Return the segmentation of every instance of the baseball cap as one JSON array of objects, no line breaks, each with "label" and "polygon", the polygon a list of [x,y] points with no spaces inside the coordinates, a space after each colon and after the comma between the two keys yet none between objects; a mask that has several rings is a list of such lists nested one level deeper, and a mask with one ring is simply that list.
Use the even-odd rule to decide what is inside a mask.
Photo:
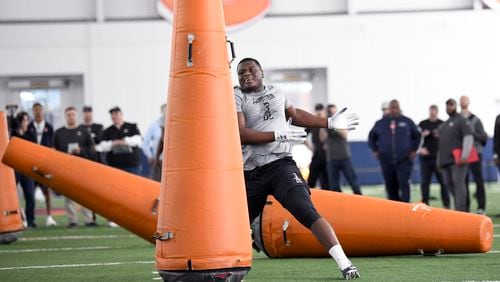
[{"label": "baseball cap", "polygon": [[83,112],[92,112],[93,110],[91,106],[84,106],[82,109]]}]

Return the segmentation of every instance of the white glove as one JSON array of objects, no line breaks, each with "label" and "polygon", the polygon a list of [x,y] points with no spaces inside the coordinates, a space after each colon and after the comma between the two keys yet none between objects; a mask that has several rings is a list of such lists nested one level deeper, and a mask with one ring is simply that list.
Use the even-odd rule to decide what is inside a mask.
[{"label": "white glove", "polygon": [[359,124],[358,121],[359,119],[357,115],[353,113],[349,114],[343,114],[347,109],[348,108],[343,108],[342,110],[338,112],[333,116],[329,118],[328,119],[328,128],[330,129],[341,130],[354,130],[357,125]]},{"label": "white glove", "polygon": [[307,134],[304,129],[300,128],[292,128],[290,127],[291,123],[291,118],[287,123],[287,128],[283,130],[278,130],[274,131],[274,137],[276,142],[285,142],[298,143],[302,143],[306,140],[307,136]]}]

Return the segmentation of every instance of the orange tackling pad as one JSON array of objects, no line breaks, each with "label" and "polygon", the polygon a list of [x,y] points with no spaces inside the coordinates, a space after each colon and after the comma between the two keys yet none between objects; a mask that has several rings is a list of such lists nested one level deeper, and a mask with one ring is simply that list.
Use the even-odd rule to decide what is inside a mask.
[{"label": "orange tackling pad", "polygon": [[[415,203],[411,204],[369,197],[312,189],[311,196],[318,212],[332,224],[346,254],[350,256],[370,256],[451,253],[483,253],[491,250],[493,241],[493,227],[491,219],[486,216],[430,207],[422,203]],[[258,242],[269,257],[325,257],[329,256],[327,252],[315,238],[309,230],[304,227],[272,197],[269,197],[257,227]]]},{"label": "orange tackling pad", "polygon": [[[6,233],[17,232],[23,230],[23,226],[17,191],[14,170],[0,162],[0,234]],[[4,112],[0,112],[0,159],[2,158],[7,146],[9,139],[6,116]]]}]

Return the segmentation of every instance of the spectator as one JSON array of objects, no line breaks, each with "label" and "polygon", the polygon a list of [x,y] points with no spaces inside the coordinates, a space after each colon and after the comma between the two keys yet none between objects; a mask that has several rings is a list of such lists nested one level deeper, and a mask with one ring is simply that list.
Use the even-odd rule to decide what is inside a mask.
[{"label": "spectator", "polygon": [[[66,122],[66,126],[60,128],[55,131],[53,145],[56,150],[62,152],[88,159],[91,159],[95,155],[94,146],[91,136],[85,127],[77,125],[77,111],[75,107],[67,107],[64,113]],[[69,220],[68,228],[72,228],[78,226],[78,220],[74,202],[65,196],[65,210]],[[81,211],[84,217],[86,226],[97,226],[93,218],[91,211],[81,206]]]},{"label": "spectator", "polygon": [[[81,126],[82,126],[87,129],[87,130],[91,136],[92,140],[94,144],[98,144],[101,142],[103,133],[103,125],[98,123],[94,123],[93,118],[93,108],[90,106],[85,106],[82,108],[83,118],[83,122]],[[96,153],[92,158],[94,160],[98,162],[102,162],[102,160],[101,155]]]},{"label": "spectator", "polygon": [[[82,109],[83,117],[83,121],[82,126],[85,127],[90,134],[94,144],[99,144],[102,139],[103,129],[103,125],[98,123],[93,123],[93,108],[90,106],[84,106]],[[104,158],[100,152],[94,152],[94,156],[92,156],[92,160],[95,160],[96,162],[103,163]],[[97,221],[95,212],[92,212],[92,217],[95,224]]]},{"label": "spectator", "polygon": [[153,176],[152,174],[152,179],[156,181],[161,181],[162,171],[163,154],[164,136],[164,132],[165,126],[164,123],[161,127],[161,136],[159,141],[158,142],[158,146],[156,150],[156,154],[153,162],[152,169]]},{"label": "spectator", "polygon": [[[48,147],[52,147],[53,135],[53,128],[51,124],[45,121],[44,108],[40,103],[35,103],[32,108],[34,117],[34,119],[29,125],[28,130],[32,135],[36,136],[36,140],[37,144]],[[47,215],[46,222],[46,226],[54,226],[58,224],[53,218],[51,212],[51,193],[50,188],[40,183],[35,182],[35,186],[39,186],[42,191],[45,198],[46,207]]]},{"label": "spectator", "polygon": [[493,158],[494,162],[499,170],[499,174],[500,172],[500,158],[499,160],[500,154],[500,114],[496,116],[495,123],[494,131],[493,144]]},{"label": "spectator", "polygon": [[[474,140],[474,146],[478,153],[479,161],[475,162],[469,164],[469,169],[473,176],[476,186],[476,191],[475,195],[478,203],[477,214],[484,214],[486,206],[486,197],[484,181],[482,170],[482,158],[483,146],[486,145],[488,137],[481,121],[478,117],[469,111],[469,107],[470,101],[468,96],[460,96],[461,115],[465,118],[467,124],[471,129]],[[467,209],[470,210],[469,180],[469,173],[466,174],[466,195]]]},{"label": "spectator", "polygon": [[369,145],[375,157],[379,160],[384,178],[387,193],[390,200],[410,202],[410,180],[413,163],[420,141],[421,135],[413,121],[407,117],[402,115],[398,100],[392,100],[389,104],[389,115],[376,122],[369,134]]},{"label": "spectator", "polygon": [[[23,191],[25,202],[25,215],[28,228],[37,228],[35,221],[35,210],[34,181],[30,178],[20,173],[15,172],[16,183],[20,184]],[[19,112],[15,118],[12,130],[12,137],[17,137],[31,142],[36,143],[36,136],[32,132],[28,131],[28,126],[30,122],[28,113],[24,112]]]},{"label": "spectator", "polygon": [[136,124],[132,123],[124,122],[122,111],[119,107],[114,107],[109,110],[113,124],[104,131],[101,143],[96,147],[98,151],[106,152],[106,161],[111,166],[134,174],[139,175],[140,171],[140,148],[142,141],[139,130]]},{"label": "spectator", "polygon": [[420,122],[419,126],[422,136],[422,144],[419,151],[420,159],[421,186],[422,202],[429,205],[430,183],[431,185],[432,175],[434,174],[440,185],[441,197],[443,206],[448,209],[450,208],[450,202],[449,193],[443,182],[441,174],[437,167],[436,161],[438,148],[439,136],[439,128],[444,122],[438,118],[438,107],[432,104],[429,108],[429,118]]},{"label": "spectator", "polygon": [[384,100],[381,104],[382,117],[388,116],[390,113],[389,106],[389,102],[385,101]]},{"label": "spectator", "polygon": [[[346,180],[349,184],[355,194],[361,195],[362,193],[358,183],[356,174],[351,161],[351,155],[348,142],[347,141],[347,136],[348,130],[328,130],[327,135],[326,148],[327,168],[329,176],[330,190],[342,192],[340,182],[340,172],[342,172]],[[331,116],[335,116],[337,110],[335,105],[331,105]]]},{"label": "spectator", "polygon": [[161,116],[151,124],[146,134],[142,143],[142,152],[146,157],[151,168],[150,173],[150,178],[154,179],[156,174],[156,177],[158,177],[158,172],[154,170],[157,168],[157,151],[159,142],[162,137],[163,130],[161,129],[164,127],[166,110],[166,104],[163,104],[160,109]]},{"label": "spectator", "polygon": [[[326,134],[326,131],[319,128],[309,128],[305,131],[311,135],[312,144],[308,141],[306,141],[306,145],[313,153],[310,165],[309,167],[308,186],[312,188],[316,187],[318,179],[320,180],[320,185],[322,189],[328,189],[329,185],[328,180],[328,176],[326,164],[325,138],[320,137],[321,134]],[[325,109],[323,104],[316,104],[315,108],[315,112],[316,116],[326,118],[327,116]]]},{"label": "spectator", "polygon": [[[471,129],[467,125],[464,117],[457,113],[457,107],[455,99],[448,99],[446,102],[446,110],[450,118],[440,127],[439,132],[438,154],[437,158],[438,162],[438,166],[442,169],[442,174],[444,183],[454,199],[454,208],[459,211],[468,211],[466,200],[466,193],[465,180],[468,169],[467,161],[474,141]],[[461,148],[461,154],[458,160],[454,159],[452,151],[457,148]]]}]

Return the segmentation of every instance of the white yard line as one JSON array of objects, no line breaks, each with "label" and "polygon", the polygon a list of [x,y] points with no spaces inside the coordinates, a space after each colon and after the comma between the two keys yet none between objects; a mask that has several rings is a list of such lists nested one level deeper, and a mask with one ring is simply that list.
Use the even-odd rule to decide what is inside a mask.
[{"label": "white yard line", "polygon": [[500,251],[496,250],[492,250],[492,251],[487,252],[489,253],[500,253]]},{"label": "white yard line", "polygon": [[0,271],[7,270],[16,270],[35,269],[39,269],[60,268],[71,268],[80,267],[101,266],[114,266],[118,265],[135,264],[151,264],[155,262],[153,261],[133,261],[131,262],[118,262],[100,263],[78,264],[71,264],[49,265],[30,266],[8,267],[4,267],[0,268]]},{"label": "white yard line", "polygon": [[494,238],[496,238],[500,237],[500,234],[496,234],[495,233]]},{"label": "white yard line", "polygon": [[61,236],[39,237],[30,237],[20,238],[19,241],[39,241],[58,240],[72,240],[93,239],[104,239],[125,238],[135,238],[138,236],[132,235],[76,235],[74,236]]},{"label": "white yard line", "polygon": [[0,253],[21,253],[40,252],[44,252],[65,251],[74,251],[91,250],[95,250],[110,249],[114,247],[108,246],[95,246],[93,247],[76,247],[56,248],[47,248],[31,249],[27,249],[7,250],[0,250]]},{"label": "white yard line", "polygon": [[500,224],[494,224],[493,227],[495,228],[499,228],[500,226]]},{"label": "white yard line", "polygon": [[153,277],[155,278],[151,278],[154,280],[162,280],[162,277]]}]

